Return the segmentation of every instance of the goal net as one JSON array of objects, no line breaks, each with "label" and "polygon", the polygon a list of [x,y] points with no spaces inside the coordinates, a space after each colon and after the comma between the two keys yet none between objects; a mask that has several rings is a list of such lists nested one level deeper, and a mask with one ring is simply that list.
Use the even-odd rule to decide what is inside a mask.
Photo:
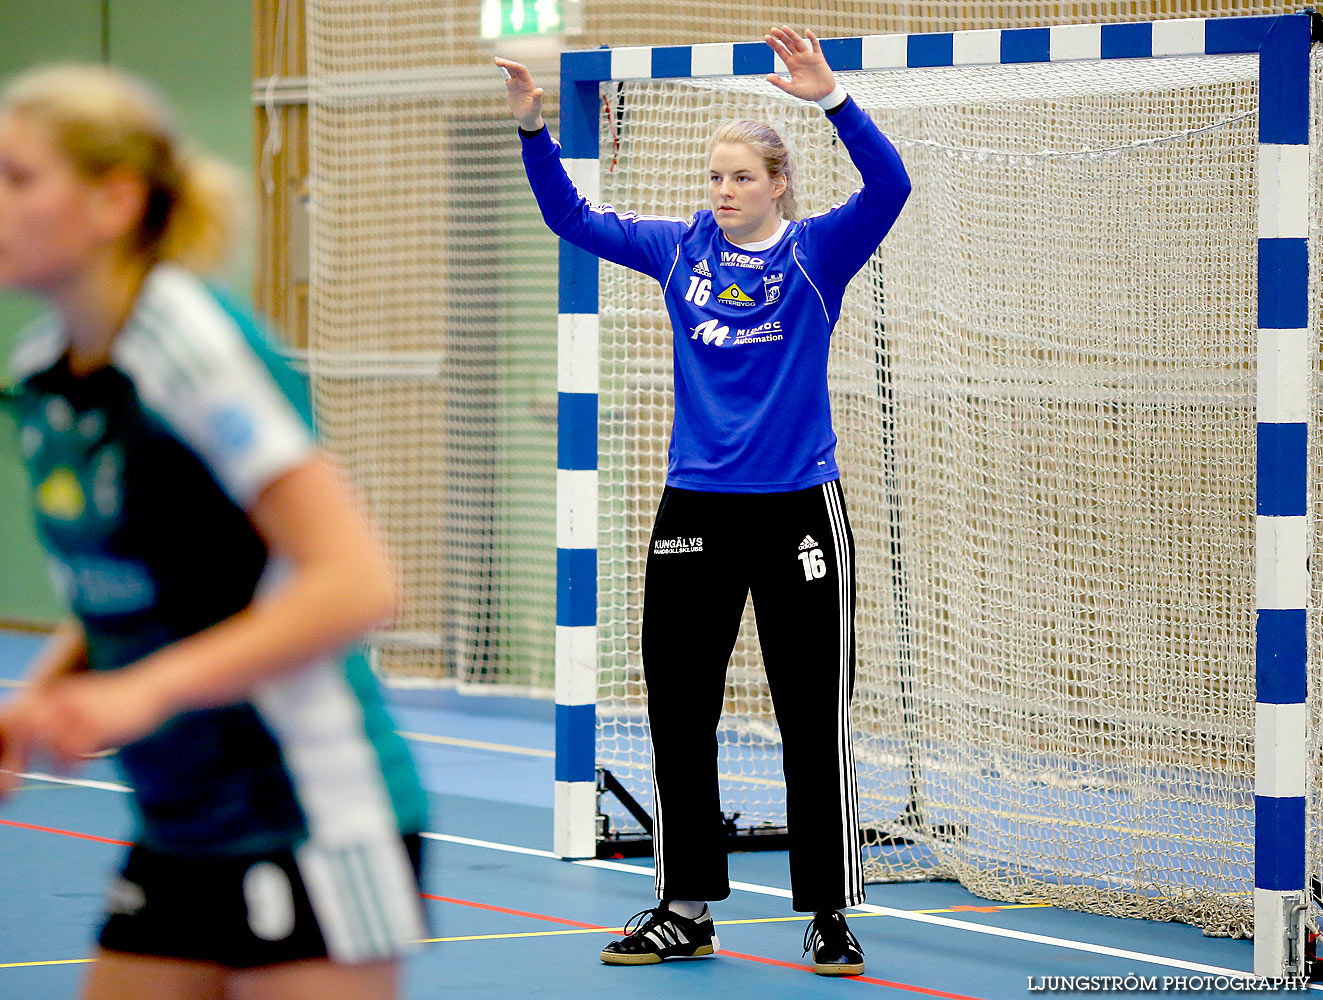
[{"label": "goal net", "polygon": [[[1210,933],[1241,935],[1252,929],[1254,876],[1256,240],[1257,56],[1210,56],[838,74],[840,81],[896,143],[913,179],[913,194],[890,235],[849,286],[828,369],[842,480],[858,547],[858,669],[853,714],[868,873],[874,881],[955,878],[980,895],[1197,924]],[[654,281],[612,265],[600,267],[599,674],[597,761],[641,801],[650,803],[649,748],[639,642],[645,545],[664,480],[672,407],[669,325]],[[601,199],[620,208],[683,218],[704,205],[707,139],[724,118],[761,117],[782,132],[795,156],[800,209],[823,211],[858,187],[858,175],[818,108],[784,97],[757,77],[613,82],[602,85]],[[729,672],[720,742],[723,807],[750,831],[784,825],[779,739],[749,607]],[[610,832],[627,833],[635,821],[603,795]]]},{"label": "goal net", "polygon": [[455,685],[468,690],[545,691],[551,686],[555,592],[554,507],[555,412],[555,249],[527,192],[517,137],[503,93],[481,89],[474,75],[440,74],[424,62],[432,50],[369,50],[358,21],[340,22],[321,4],[310,5],[312,96],[310,107],[310,283],[308,364],[320,433],[362,490],[390,550],[400,582],[401,608],[392,626],[372,637],[376,665],[392,682]]}]

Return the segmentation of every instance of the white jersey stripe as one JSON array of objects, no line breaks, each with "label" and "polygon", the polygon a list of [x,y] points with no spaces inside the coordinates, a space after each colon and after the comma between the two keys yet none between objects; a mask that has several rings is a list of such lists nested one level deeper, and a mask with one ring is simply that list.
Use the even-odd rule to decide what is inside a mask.
[{"label": "white jersey stripe", "polygon": [[397,834],[340,846],[310,840],[296,849],[296,859],[331,957],[337,961],[354,962],[396,956],[410,949],[424,934],[421,909],[407,854]]},{"label": "white jersey stripe", "polygon": [[825,316],[830,324],[830,317],[821,292],[808,274],[798,256],[798,243],[795,243],[792,247],[791,253],[794,260],[799,269],[804,275],[813,289],[819,300]]},{"label": "white jersey stripe", "polygon": [[14,381],[21,381],[54,365],[66,348],[66,339],[57,316],[52,312],[41,317],[20,332],[17,345],[9,360],[9,372]]},{"label": "white jersey stripe", "polygon": [[[240,506],[246,508],[266,484],[308,459],[315,448],[312,438],[301,418],[250,347],[241,328],[198,279],[174,266],[157,265],[145,282],[132,315],[113,348],[112,361],[133,380],[141,402],[165,422],[173,434],[197,454],[229,496]],[[188,330],[189,338],[171,335],[175,330]]]},{"label": "white jersey stripe", "polygon": [[359,960],[398,954],[422,935],[421,911],[407,853],[400,839],[392,802],[366,729],[361,707],[335,659],[328,659],[261,686],[252,701],[280,747],[311,837],[296,853],[315,909],[327,923],[327,942],[335,957],[357,954]]},{"label": "white jersey stripe", "polygon": [[678,263],[680,254],[680,248],[678,243],[675,250],[675,255],[670,270],[667,275],[666,281],[662,283],[662,291],[664,295]]},{"label": "white jersey stripe", "polygon": [[691,220],[681,218],[642,214],[629,210],[621,211],[607,203],[598,203],[588,202],[589,210],[600,215],[614,214],[619,220],[635,223],[640,222],[663,222],[678,223],[688,226]]},{"label": "white jersey stripe", "polygon": [[344,853],[348,873],[353,880],[365,935],[371,943],[372,950],[378,954],[389,953],[392,944],[389,924],[380,897],[371,863],[364,845],[358,844],[347,848]]}]

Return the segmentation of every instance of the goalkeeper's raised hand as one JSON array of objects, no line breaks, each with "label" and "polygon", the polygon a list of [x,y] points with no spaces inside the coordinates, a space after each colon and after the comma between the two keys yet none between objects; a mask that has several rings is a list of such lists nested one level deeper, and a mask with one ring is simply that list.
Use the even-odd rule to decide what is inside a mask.
[{"label": "goalkeeper's raised hand", "polygon": [[805,101],[818,101],[832,93],[836,86],[832,71],[822,52],[819,38],[809,29],[803,37],[788,26],[772,29],[765,37],[765,41],[781,59],[791,75],[786,79],[775,73],[766,75],[767,81],[782,90]]},{"label": "goalkeeper's raised hand", "polygon": [[524,130],[532,132],[541,129],[544,124],[542,116],[542,101],[543,89],[536,86],[527,67],[522,64],[497,56],[494,60],[495,65],[505,72],[507,96],[512,114]]}]

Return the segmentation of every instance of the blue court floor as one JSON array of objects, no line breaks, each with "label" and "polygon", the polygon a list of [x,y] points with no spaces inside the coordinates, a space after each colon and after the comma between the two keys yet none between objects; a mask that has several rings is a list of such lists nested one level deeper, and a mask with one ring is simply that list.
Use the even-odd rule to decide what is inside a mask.
[{"label": "blue court floor", "polygon": [[[722,953],[711,959],[638,967],[607,967],[596,956],[626,918],[653,903],[650,861],[568,862],[552,857],[553,705],[544,702],[410,690],[390,694],[398,725],[412,743],[433,811],[426,843],[425,895],[431,935],[410,962],[405,995],[411,1000],[446,997],[663,998],[698,996],[742,998],[934,997],[1003,1000],[1031,995],[1030,986],[1086,977],[1135,977],[1157,981],[1157,991],[1116,991],[1111,995],[1156,995],[1179,992],[1164,976],[1210,984],[1219,975],[1246,974],[1252,965],[1251,942],[1206,938],[1192,927],[1094,916],[1044,907],[1009,906],[980,899],[952,882],[869,886],[869,904],[851,912],[851,925],[866,951],[867,975],[836,980],[814,976],[800,951],[806,919],[790,911],[786,855],[780,851],[731,855],[732,897],[714,907]],[[128,793],[103,759],[72,776],[33,770],[19,795],[0,805],[0,1000],[50,1000],[75,996],[108,877],[120,859],[129,828]],[[29,635],[0,632],[0,699],[15,689],[39,640]],[[1262,995],[1204,988],[1197,996]],[[1092,990],[1057,990],[1051,996],[1089,996]]]}]

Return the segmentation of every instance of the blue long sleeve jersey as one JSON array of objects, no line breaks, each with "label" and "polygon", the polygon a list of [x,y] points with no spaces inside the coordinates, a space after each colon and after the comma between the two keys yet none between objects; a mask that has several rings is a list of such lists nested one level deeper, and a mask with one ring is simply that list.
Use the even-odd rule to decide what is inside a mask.
[{"label": "blue long sleeve jersey", "polygon": [[699,211],[690,221],[644,216],[589,202],[578,193],[560,161],[560,148],[545,128],[532,136],[522,132],[525,170],[546,223],[556,235],[598,256],[649,275],[660,283],[673,330],[675,413],[669,452],[668,485],[701,491],[763,493],[803,489],[839,478],[827,386],[827,351],[847,283],[873,253],[894,222],[910,191],[909,177],[893,146],[851,98],[828,114],[864,182],[844,203],[805,219],[783,223],[776,235],[755,244],[736,245],[723,234],[710,210]]}]

